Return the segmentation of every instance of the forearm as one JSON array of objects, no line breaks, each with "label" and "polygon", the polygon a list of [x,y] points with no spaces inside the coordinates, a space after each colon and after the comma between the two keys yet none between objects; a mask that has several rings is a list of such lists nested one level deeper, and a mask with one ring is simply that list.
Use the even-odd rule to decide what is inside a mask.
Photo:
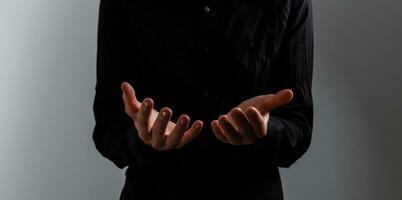
[{"label": "forearm", "polygon": [[[288,167],[298,160],[307,150],[310,145],[312,136],[313,118],[313,108],[311,102],[305,103],[310,105],[304,105],[300,107],[301,109],[294,109],[287,111],[284,108],[283,111],[277,110],[277,112],[271,112],[268,124],[268,133],[264,138],[260,138],[255,141],[254,147],[257,154],[268,155],[279,167]],[[302,108],[305,111],[300,111]]]},{"label": "forearm", "polygon": [[138,167],[147,167],[160,164],[163,162],[171,162],[177,151],[173,150],[159,151],[146,144],[139,138],[138,131],[135,127],[132,120],[125,112],[123,100],[121,98],[120,88],[109,89],[109,90],[98,88],[96,93],[93,108],[96,122],[93,134],[93,140],[98,151],[105,157],[112,161],[117,166],[120,168],[124,168],[126,166],[135,165]]},{"label": "forearm", "polygon": [[311,4],[310,0],[300,0],[294,2],[281,45],[275,57],[269,67],[270,69],[263,88],[257,95],[264,94],[274,94],[283,89],[291,89],[293,92],[293,98],[290,103],[273,110],[269,114],[267,133],[263,138],[256,139],[254,143],[245,147],[239,149],[246,149],[240,153],[247,157],[255,158],[261,162],[272,162],[279,166],[288,167],[303,155],[307,150],[310,145],[311,141],[313,122],[312,76],[313,74],[313,33]]},{"label": "forearm", "polygon": [[[126,28],[128,22],[120,5],[120,1],[106,0],[101,0],[99,10],[98,39],[96,81],[96,92],[93,104],[93,110],[96,124],[93,133],[93,140],[98,151],[120,168],[131,165],[148,165],[151,161],[156,159],[152,151],[143,144],[139,140],[137,131],[134,126],[132,120],[125,112],[120,85],[123,81],[132,80],[138,80],[139,69],[135,67],[136,65],[135,53],[129,57],[127,49],[133,49],[135,45],[129,36],[131,31]],[[139,83],[137,87],[141,88]]]}]

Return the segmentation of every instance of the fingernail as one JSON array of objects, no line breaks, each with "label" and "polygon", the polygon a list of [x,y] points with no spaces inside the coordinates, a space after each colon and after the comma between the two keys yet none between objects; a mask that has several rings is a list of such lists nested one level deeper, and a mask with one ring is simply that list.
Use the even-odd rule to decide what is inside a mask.
[{"label": "fingernail", "polygon": [[183,117],[180,121],[180,122],[182,125],[185,124],[185,119]]},{"label": "fingernail", "polygon": [[162,114],[163,117],[167,116],[166,115],[166,111],[163,111]]}]

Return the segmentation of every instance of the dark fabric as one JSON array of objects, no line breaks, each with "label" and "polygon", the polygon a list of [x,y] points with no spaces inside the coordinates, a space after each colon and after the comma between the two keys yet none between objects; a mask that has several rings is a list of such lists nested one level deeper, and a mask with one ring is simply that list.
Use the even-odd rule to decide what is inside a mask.
[{"label": "dark fabric", "polygon": [[[212,198],[257,200],[262,199],[278,200],[283,198],[279,167],[289,167],[307,151],[311,141],[313,122],[313,103],[311,90],[313,69],[313,40],[312,9],[310,0],[148,0],[144,1],[130,0],[101,0],[99,13],[96,92],[93,107],[96,123],[93,133],[93,139],[96,147],[101,154],[120,168],[128,167],[126,171],[126,182],[121,194],[121,199],[208,199]],[[146,145],[140,140],[131,118],[125,114],[120,85],[124,80],[133,85],[140,101],[146,97],[154,98],[156,110],[168,105],[173,111],[172,121],[176,121],[180,114],[188,114],[192,120],[201,119],[204,123],[203,133],[184,148],[165,151],[157,151]],[[258,95],[274,93],[285,88],[293,89],[294,97],[292,102],[271,112],[268,124],[268,134],[251,145],[237,146],[222,143],[213,135],[209,123],[220,115],[224,114],[244,100]]]}]

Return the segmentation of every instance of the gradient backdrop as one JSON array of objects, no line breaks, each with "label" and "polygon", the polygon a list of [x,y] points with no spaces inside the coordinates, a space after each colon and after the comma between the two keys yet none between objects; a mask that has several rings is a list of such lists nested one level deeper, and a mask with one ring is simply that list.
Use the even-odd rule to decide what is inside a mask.
[{"label": "gradient backdrop", "polygon": [[[91,137],[94,122],[92,108],[94,94],[98,0],[17,0],[9,1],[1,0],[0,15],[0,199],[9,200],[31,199],[36,200],[109,200],[118,198],[124,179],[124,172],[105,159],[95,150]],[[402,25],[402,1],[388,0],[377,1],[369,0],[320,0],[314,0],[315,32],[316,43],[314,77],[315,121],[313,143],[307,154],[289,169],[282,169],[285,197],[289,200],[402,200]]]}]

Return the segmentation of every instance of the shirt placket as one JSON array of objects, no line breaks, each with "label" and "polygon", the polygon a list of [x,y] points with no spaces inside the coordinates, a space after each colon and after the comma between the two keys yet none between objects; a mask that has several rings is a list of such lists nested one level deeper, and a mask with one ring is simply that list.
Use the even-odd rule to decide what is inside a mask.
[{"label": "shirt placket", "polygon": [[[209,1],[203,1],[201,5],[200,4],[201,18],[202,24],[200,32],[201,41],[200,46],[200,52],[203,56],[200,58],[204,60],[200,62],[204,65],[209,65],[213,62],[210,58],[211,48],[211,37],[212,37],[210,28],[211,26],[211,21],[213,18],[215,10],[213,8],[213,3]],[[215,101],[215,96],[209,90],[211,86],[203,86],[200,94],[201,98],[201,107],[203,118],[206,120],[204,124],[205,124],[204,128],[207,130],[202,137],[204,141],[203,142],[202,148],[206,150],[211,150],[214,142],[215,141],[214,136],[211,130],[210,124],[213,112],[216,108]],[[208,70],[202,77],[208,82],[208,73],[212,72]],[[204,67],[209,69],[209,66],[204,66]]]}]

